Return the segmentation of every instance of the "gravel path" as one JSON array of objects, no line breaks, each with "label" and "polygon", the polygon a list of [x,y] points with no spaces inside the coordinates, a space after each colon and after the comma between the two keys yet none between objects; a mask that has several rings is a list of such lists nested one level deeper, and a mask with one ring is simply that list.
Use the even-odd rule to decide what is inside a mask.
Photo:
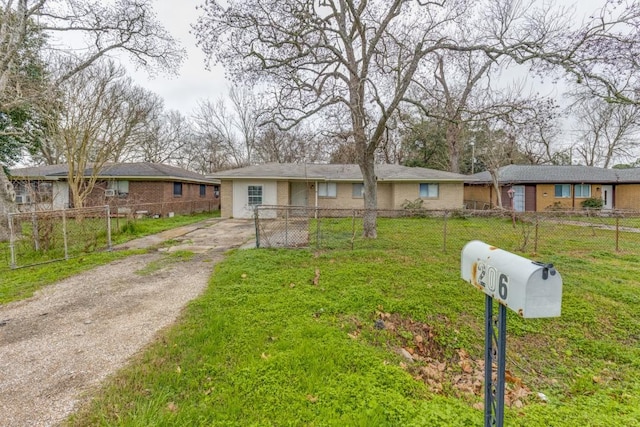
[{"label": "gravel path", "polygon": [[[59,424],[71,414],[86,394],[127,363],[130,357],[150,343],[158,331],[174,322],[184,306],[204,291],[215,264],[222,259],[225,250],[242,245],[253,237],[253,223],[238,220],[210,221],[129,243],[127,247],[140,247],[157,244],[169,238],[177,242],[174,246],[142,255],[132,256],[91,270],[45,288],[30,299],[0,306],[0,426],[50,426]],[[193,251],[196,255],[187,261],[174,261],[165,253],[180,249]]]}]

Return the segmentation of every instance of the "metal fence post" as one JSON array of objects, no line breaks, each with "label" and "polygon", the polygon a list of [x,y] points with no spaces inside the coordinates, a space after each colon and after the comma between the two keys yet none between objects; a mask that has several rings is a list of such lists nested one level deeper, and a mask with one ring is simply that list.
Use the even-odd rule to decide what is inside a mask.
[{"label": "metal fence post", "polygon": [[534,253],[538,254],[538,250],[539,222],[539,218],[536,214],[535,217],[535,227],[534,246]]},{"label": "metal fence post", "polygon": [[112,250],[111,228],[111,227],[110,206],[106,204],[105,209],[106,218],[107,236],[107,250],[110,251]]},{"label": "metal fence post", "polygon": [[620,217],[618,216],[616,216],[615,243],[616,247],[616,251],[619,252],[619,237],[620,233],[619,224]]},{"label": "metal fence post", "polygon": [[447,223],[448,211],[444,211],[443,238],[443,252],[446,253],[447,249]]},{"label": "metal fence post", "polygon": [[255,224],[256,244],[256,248],[260,248],[260,243],[259,222],[259,215],[258,210],[259,206],[257,204],[254,209],[254,220]]},{"label": "metal fence post", "polygon": [[288,239],[289,223],[289,209],[287,208],[285,208],[285,240],[284,244],[288,249],[289,245]]},{"label": "metal fence post", "polygon": [[356,210],[353,210],[352,213],[352,229],[351,246],[351,250],[355,249],[354,248],[354,244],[356,229],[355,231]]},{"label": "metal fence post", "polygon": [[68,248],[67,223],[66,225],[66,209],[63,209],[62,212],[63,233],[64,251],[64,259],[67,260],[69,259]]},{"label": "metal fence post", "polygon": [[34,247],[36,251],[40,251],[40,239],[38,223],[38,219],[35,211],[36,210],[32,211],[32,234],[34,241]]},{"label": "metal fence post", "polygon": [[320,250],[320,218],[318,214],[318,209],[317,206],[314,210],[314,214],[316,221],[316,248]]},{"label": "metal fence post", "polygon": [[13,215],[9,213],[7,216],[9,229],[10,241],[9,243],[11,260],[10,263],[10,267],[13,269],[17,267],[16,261],[15,244],[16,239],[15,232],[13,224]]}]

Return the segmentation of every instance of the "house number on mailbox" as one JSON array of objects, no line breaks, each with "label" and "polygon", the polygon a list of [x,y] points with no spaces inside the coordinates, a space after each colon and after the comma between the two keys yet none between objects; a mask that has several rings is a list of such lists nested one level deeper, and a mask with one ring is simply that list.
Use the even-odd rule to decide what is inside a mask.
[{"label": "house number on mailbox", "polygon": [[509,277],[503,273],[499,273],[497,269],[481,261],[478,261],[478,280],[479,284],[493,292],[498,288],[498,295],[501,300],[507,300]]}]

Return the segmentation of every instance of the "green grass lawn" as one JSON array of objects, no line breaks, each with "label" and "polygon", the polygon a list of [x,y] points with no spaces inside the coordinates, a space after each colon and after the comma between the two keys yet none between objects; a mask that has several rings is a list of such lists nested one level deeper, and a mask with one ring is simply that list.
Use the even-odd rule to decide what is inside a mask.
[{"label": "green grass lawn", "polygon": [[[483,356],[483,295],[460,279],[460,250],[471,234],[490,243],[502,238],[489,220],[450,220],[446,254],[442,249],[442,234],[430,219],[380,219],[378,239],[354,250],[251,250],[231,252],[227,260],[217,266],[206,294],[189,305],[181,320],[120,373],[111,378],[90,404],[69,420],[69,425],[200,426],[477,426],[483,423],[480,362]],[[562,317],[551,319],[523,319],[509,312],[507,358],[509,404],[505,426],[640,426],[640,262],[638,256],[579,247],[569,239],[560,239],[540,257],[555,264],[564,279]],[[400,351],[415,353],[419,361],[410,362]],[[344,220],[345,229],[351,228],[351,220]]]},{"label": "green grass lawn", "polygon": [[[34,292],[43,287],[72,275],[135,253],[137,251],[120,251],[114,252],[102,251],[83,253],[76,253],[75,256],[66,261],[62,260],[48,263],[42,263],[49,259],[60,258],[61,249],[57,247],[50,251],[43,251],[37,252],[32,250],[28,253],[24,254],[22,260],[31,260],[40,264],[17,269],[10,269],[9,243],[0,243],[0,305],[32,296]],[[112,244],[122,243],[140,237],[200,221],[213,217],[219,217],[219,212],[211,213],[177,216],[170,218],[150,219],[139,219],[129,222],[120,220],[120,230],[112,228]],[[58,254],[54,257],[48,252],[54,252]]]}]

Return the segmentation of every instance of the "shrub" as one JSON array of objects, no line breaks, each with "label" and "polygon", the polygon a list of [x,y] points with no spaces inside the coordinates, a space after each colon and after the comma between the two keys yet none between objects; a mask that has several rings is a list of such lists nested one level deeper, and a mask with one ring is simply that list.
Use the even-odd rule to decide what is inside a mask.
[{"label": "shrub", "polygon": [[599,209],[603,207],[603,200],[599,198],[591,197],[592,198],[585,199],[581,204],[583,208],[590,209]]},{"label": "shrub", "polygon": [[406,200],[402,203],[401,207],[406,210],[414,210],[423,209],[423,206],[424,200],[417,198],[419,199],[417,199],[413,201]]}]

